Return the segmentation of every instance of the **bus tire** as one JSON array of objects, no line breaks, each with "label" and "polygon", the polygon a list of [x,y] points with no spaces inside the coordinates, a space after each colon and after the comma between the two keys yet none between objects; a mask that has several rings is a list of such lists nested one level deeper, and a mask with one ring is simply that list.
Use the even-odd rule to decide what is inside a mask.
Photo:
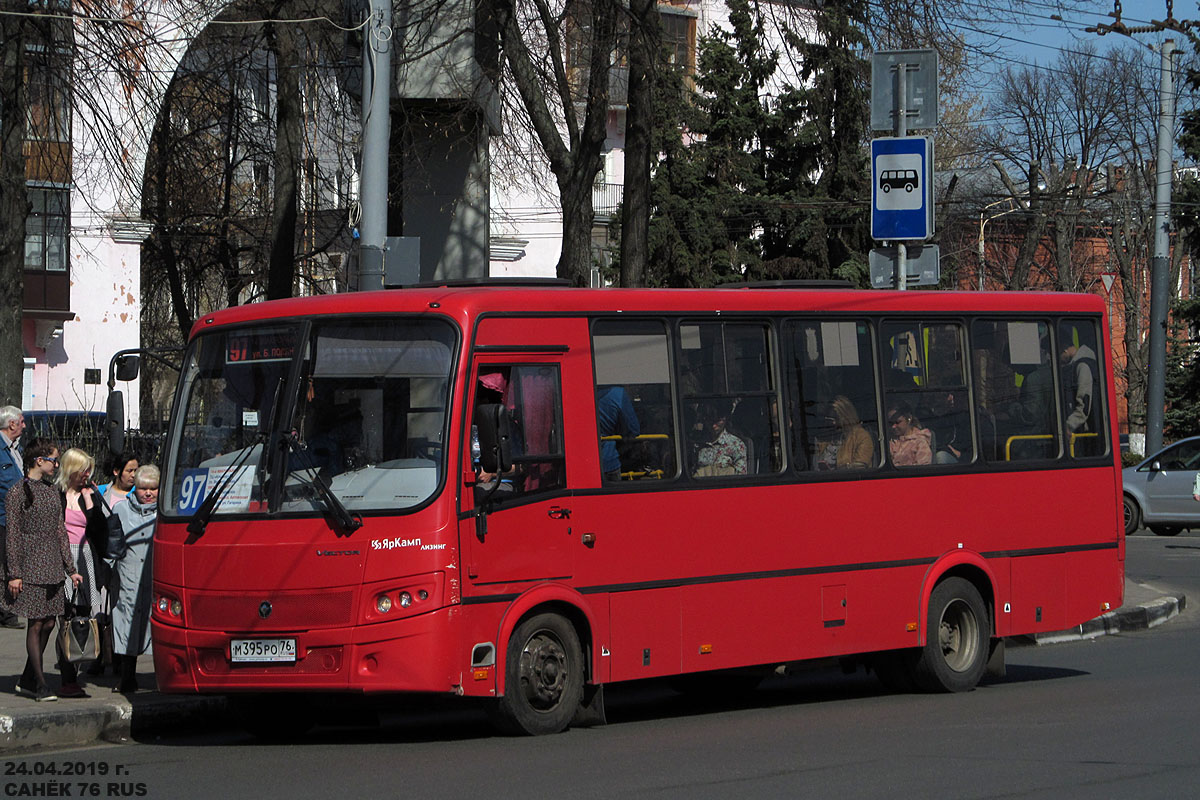
[{"label": "bus tire", "polygon": [[581,646],[574,627],[558,614],[544,613],[529,618],[516,627],[509,641],[506,662],[504,694],[496,700],[491,709],[492,721],[505,733],[520,735],[543,735],[561,732],[567,728],[578,711],[582,700],[585,667]]},{"label": "bus tire", "polygon": [[1132,534],[1140,527],[1141,521],[1141,516],[1140,509],[1136,502],[1132,497],[1125,495],[1123,499],[1124,525],[1124,531],[1127,536]]},{"label": "bus tire", "polygon": [[914,665],[913,676],[920,688],[930,692],[961,692],[973,690],[980,680],[986,667],[989,654],[990,626],[986,607],[977,589],[971,582],[959,577],[950,577],[939,583],[930,596],[926,641]]}]

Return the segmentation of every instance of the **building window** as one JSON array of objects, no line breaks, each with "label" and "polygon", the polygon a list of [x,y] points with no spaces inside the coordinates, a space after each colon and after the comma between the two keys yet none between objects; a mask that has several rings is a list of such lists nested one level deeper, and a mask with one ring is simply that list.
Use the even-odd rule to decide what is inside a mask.
[{"label": "building window", "polygon": [[30,48],[26,54],[27,64],[26,68],[28,97],[27,114],[27,139],[36,141],[69,142],[71,125],[70,106],[67,95],[69,85],[65,79],[62,53],[41,48]]},{"label": "building window", "polygon": [[696,67],[696,17],[679,13],[674,9],[659,5],[662,30],[662,44],[669,64],[683,70],[687,76],[694,75]]},{"label": "building window", "polygon": [[27,189],[32,209],[26,219],[25,257],[25,269],[32,271],[63,272],[67,270],[69,231],[69,190],[64,188],[44,188],[31,186]]}]

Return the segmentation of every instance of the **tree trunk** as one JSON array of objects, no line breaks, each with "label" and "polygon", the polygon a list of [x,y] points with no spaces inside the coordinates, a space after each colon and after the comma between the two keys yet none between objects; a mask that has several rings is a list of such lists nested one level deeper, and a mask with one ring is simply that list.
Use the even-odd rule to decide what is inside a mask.
[{"label": "tree trunk", "polygon": [[170,181],[171,147],[174,140],[170,111],[173,101],[173,90],[169,87],[164,97],[163,108],[169,111],[161,115],[161,120],[156,135],[154,179],[157,183],[156,198],[156,238],[159,244],[159,259],[166,276],[174,318],[179,331],[181,341],[187,340],[194,318],[185,294],[174,238],[169,198],[171,190]]},{"label": "tree trunk", "polygon": [[274,162],[274,190],[271,237],[271,247],[267,283],[267,299],[291,298],[295,279],[295,247],[298,210],[298,179],[302,135],[299,66],[296,39],[290,23],[267,23],[269,45],[275,56],[277,82],[276,134]]},{"label": "tree trunk", "polygon": [[661,38],[659,13],[656,0],[630,0],[629,78],[626,121],[624,189],[621,218],[620,264],[621,268],[620,285],[624,287],[644,286],[648,241],[652,149],[651,142],[654,120],[652,100],[659,62],[658,56]]},{"label": "tree trunk", "polygon": [[[594,213],[592,186],[600,165],[600,155],[605,138],[609,96],[610,63],[616,36],[617,0],[596,0],[589,6],[591,35],[589,41],[588,79],[581,125],[574,91],[571,86],[563,58],[567,49],[560,37],[559,20],[546,3],[537,3],[543,26],[529,36],[545,35],[553,61],[553,77],[547,80],[533,57],[525,40],[525,33],[512,0],[496,0],[495,7],[505,58],[509,65],[513,84],[519,94],[530,123],[558,184],[563,215],[563,247],[556,274],[579,286],[587,286],[591,263],[591,231]],[[551,112],[549,102],[554,97],[561,115]],[[566,126],[565,141],[559,122]]]},{"label": "tree trunk", "polygon": [[[26,135],[26,110],[27,96],[24,84],[25,21],[23,17],[0,14],[0,405],[21,405],[23,380],[22,318],[25,222],[29,211],[23,145]],[[0,11],[28,13],[30,5],[20,0],[0,0]]]},{"label": "tree trunk", "polygon": [[560,195],[563,212],[563,245],[556,271],[557,277],[568,279],[573,286],[585,287],[589,285],[591,265],[591,237],[594,208],[592,194],[592,179],[585,175],[575,175],[576,180],[560,183]]}]

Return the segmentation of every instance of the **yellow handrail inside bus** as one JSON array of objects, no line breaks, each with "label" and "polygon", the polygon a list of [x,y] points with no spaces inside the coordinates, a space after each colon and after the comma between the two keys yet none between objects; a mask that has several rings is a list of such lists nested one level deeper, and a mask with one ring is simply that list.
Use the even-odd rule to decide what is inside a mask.
[{"label": "yellow handrail inside bus", "polygon": [[[668,434],[642,434],[632,438],[633,441],[649,440],[666,440],[670,438]],[[623,441],[624,437],[618,434],[614,434],[600,437],[600,441]]]},{"label": "yellow handrail inside bus", "polygon": [[648,470],[621,472],[621,478],[625,480],[634,480],[642,478],[662,479],[664,474],[663,469],[656,469],[652,470]]},{"label": "yellow handrail inside bus", "polygon": [[1054,438],[1053,434],[1039,434],[1035,435],[1014,435],[1007,438],[1005,448],[1005,461],[1011,461],[1011,449],[1014,442],[1021,441],[1050,440]]},{"label": "yellow handrail inside bus", "polygon": [[[1005,448],[1005,460],[1011,460],[1011,449],[1014,442],[1019,441],[1046,440],[1053,440],[1053,434],[1040,434],[1038,435],[1016,435],[1008,437]],[[1071,433],[1069,439],[1069,453],[1072,458],[1075,458],[1076,442],[1080,439],[1098,439],[1100,434],[1093,432],[1087,433]]]},{"label": "yellow handrail inside bus", "polygon": [[1082,438],[1097,439],[1100,434],[1092,432],[1094,433],[1072,433],[1070,436],[1070,453],[1071,457],[1075,457],[1075,449],[1076,441]]},{"label": "yellow handrail inside bus", "polygon": [[[623,480],[632,480],[644,478],[662,479],[664,471],[660,469],[654,469],[652,470],[635,470],[620,473]],[[670,440],[670,435],[666,434],[641,434],[632,438],[632,441],[666,440]],[[623,441],[624,437],[619,434],[614,434],[600,437],[600,441]]]}]

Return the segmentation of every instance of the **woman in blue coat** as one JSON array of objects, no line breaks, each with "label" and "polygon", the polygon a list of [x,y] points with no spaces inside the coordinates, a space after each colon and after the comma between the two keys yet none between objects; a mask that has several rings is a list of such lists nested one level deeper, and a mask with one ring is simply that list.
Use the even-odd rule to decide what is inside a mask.
[{"label": "woman in blue coat", "polygon": [[160,473],[155,465],[140,466],[135,475],[135,488],[124,502],[117,505],[113,511],[120,523],[120,528],[111,531],[108,551],[109,557],[113,559],[118,589],[112,616],[113,621],[114,657],[120,661],[120,684],[114,691],[128,693],[137,691],[136,672],[137,657],[150,647],[150,618],[152,606],[152,541],[155,524]]}]

